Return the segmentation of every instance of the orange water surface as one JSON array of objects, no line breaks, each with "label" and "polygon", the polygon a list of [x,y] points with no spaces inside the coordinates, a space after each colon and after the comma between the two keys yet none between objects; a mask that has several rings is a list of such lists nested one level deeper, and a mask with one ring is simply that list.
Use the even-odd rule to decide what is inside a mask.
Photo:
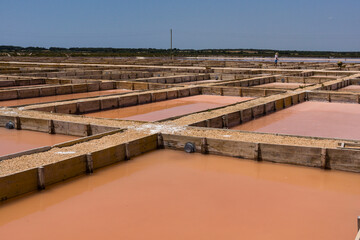
[{"label": "orange water surface", "polygon": [[49,96],[33,98],[19,99],[12,100],[0,101],[0,106],[15,106],[33,104],[43,103],[50,102],[68,100],[83,98],[92,97],[102,96],[121,93],[130,92],[131,92],[131,90],[119,89],[114,89],[110,90],[96,91],[90,92],[78,93],[61,95]]},{"label": "orange water surface", "polygon": [[316,102],[305,102],[274,113],[259,118],[234,127],[231,129],[270,133],[276,133],[294,135],[318,137],[337,138],[343,139],[360,140],[360,104],[340,103]]},{"label": "orange water surface", "polygon": [[246,97],[218,96],[214,95],[195,95],[197,96],[192,96],[157,102],[139,105],[128,107],[96,112],[92,113],[84,114],[85,116],[105,118],[111,118],[127,120],[149,121],[153,122],[179,116],[197,112],[220,107],[232,104],[249,100],[254,98]]},{"label": "orange water surface", "polygon": [[148,239],[152,240],[165,239],[199,239],[210,240],[214,239],[279,240],[302,240],[306,239],[323,240],[338,240],[354,239],[357,231],[356,220],[360,212],[360,174],[252,161],[218,156],[195,154],[187,154],[181,151],[157,150],[119,164],[97,171],[92,176],[84,176],[49,188],[39,193],[35,193],[0,204],[0,239],[22,240],[27,239],[31,240],[96,239]]},{"label": "orange water surface", "polygon": [[25,130],[19,130],[11,129],[11,130],[4,128],[0,128],[0,156],[11,154],[24,151],[46,146],[51,146],[60,143],[76,139],[78,137],[66,135],[58,134],[50,134],[42,132],[31,131]]}]

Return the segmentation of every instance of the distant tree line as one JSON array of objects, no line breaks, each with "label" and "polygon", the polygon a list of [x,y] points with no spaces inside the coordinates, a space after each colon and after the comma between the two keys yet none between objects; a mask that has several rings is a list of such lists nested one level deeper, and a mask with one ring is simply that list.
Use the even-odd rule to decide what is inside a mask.
[{"label": "distant tree line", "polygon": [[173,56],[177,57],[206,56],[217,56],[240,57],[273,57],[277,51],[281,57],[310,57],[333,58],[360,58],[360,52],[345,52],[323,51],[306,51],[284,50],[251,49],[203,49],[199,50],[189,49],[173,49],[172,51],[169,49],[141,48],[71,48],[49,47],[51,48],[33,47],[5,46],[0,46],[0,56],[32,56],[36,57],[40,56],[45,57],[134,57],[138,56],[151,57],[162,57]]}]

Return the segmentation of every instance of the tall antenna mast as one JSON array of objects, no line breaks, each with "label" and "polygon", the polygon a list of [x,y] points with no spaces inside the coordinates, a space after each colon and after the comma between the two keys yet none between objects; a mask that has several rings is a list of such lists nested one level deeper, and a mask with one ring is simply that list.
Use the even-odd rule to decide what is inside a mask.
[{"label": "tall antenna mast", "polygon": [[173,59],[172,52],[172,29],[170,29],[170,49],[171,59]]}]

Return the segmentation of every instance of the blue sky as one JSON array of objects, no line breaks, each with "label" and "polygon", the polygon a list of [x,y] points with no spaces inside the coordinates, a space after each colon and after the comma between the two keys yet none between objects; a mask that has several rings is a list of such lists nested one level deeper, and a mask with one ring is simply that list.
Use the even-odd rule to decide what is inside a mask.
[{"label": "blue sky", "polygon": [[206,1],[188,0],[175,1],[171,0],[155,0],[151,1],[139,0],[126,1],[102,0],[75,0],[71,1],[65,0],[0,0],[0,45],[34,46],[45,47],[104,47],[127,48],[169,48],[169,29],[173,28],[173,47],[184,49],[189,48],[197,49],[214,48],[245,48],[307,50],[360,51],[360,0],[300,0],[296,1],[288,0],[245,0],[210,0]]}]

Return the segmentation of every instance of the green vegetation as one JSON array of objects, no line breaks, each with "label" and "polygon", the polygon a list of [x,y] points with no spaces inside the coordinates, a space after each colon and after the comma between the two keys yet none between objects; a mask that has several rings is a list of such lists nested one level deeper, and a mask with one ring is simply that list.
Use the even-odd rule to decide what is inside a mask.
[{"label": "green vegetation", "polygon": [[151,57],[166,57],[172,55],[176,57],[207,56],[247,57],[274,57],[275,53],[278,52],[280,57],[310,57],[333,58],[360,58],[360,52],[342,52],[320,51],[307,51],[277,50],[245,49],[204,49],[200,50],[186,49],[173,49],[172,53],[169,49],[140,48],[136,49],[130,48],[66,48],[52,47],[48,48],[36,47],[26,47],[26,48],[15,46],[0,46],[0,56],[21,56],[64,57],[134,57],[138,56]]}]

